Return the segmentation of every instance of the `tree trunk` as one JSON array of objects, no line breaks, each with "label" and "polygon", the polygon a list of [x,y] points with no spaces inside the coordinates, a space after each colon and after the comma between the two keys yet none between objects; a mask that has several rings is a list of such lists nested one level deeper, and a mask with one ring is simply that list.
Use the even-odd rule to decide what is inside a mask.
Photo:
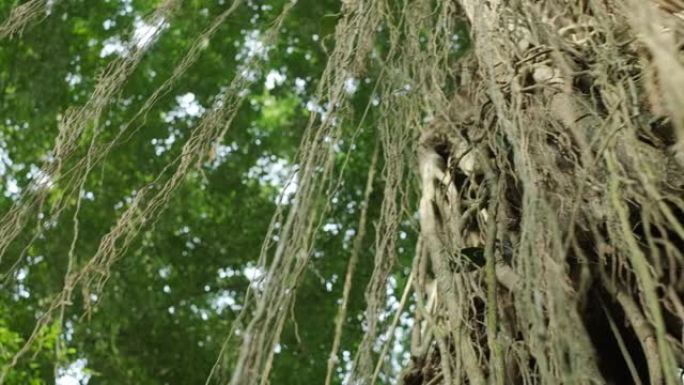
[{"label": "tree trunk", "polygon": [[417,278],[418,302],[412,350],[412,365],[401,378],[405,384],[679,384],[679,368],[684,365],[682,344],[684,277],[684,157],[684,66],[681,53],[682,7],[681,1],[532,1],[460,0],[460,5],[470,25],[474,49],[460,64],[459,94],[453,98],[452,110],[423,127],[418,152],[422,185],[420,212],[422,244]]}]

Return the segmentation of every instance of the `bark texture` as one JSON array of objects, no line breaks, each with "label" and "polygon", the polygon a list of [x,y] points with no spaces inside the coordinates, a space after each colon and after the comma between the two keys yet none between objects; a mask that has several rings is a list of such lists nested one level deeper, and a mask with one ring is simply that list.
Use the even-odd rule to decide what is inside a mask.
[{"label": "bark texture", "polygon": [[[682,358],[684,210],[682,151],[684,140],[684,68],[682,60],[682,4],[675,1],[480,1],[462,0],[458,2],[468,21],[474,48],[459,66],[459,92],[451,98],[450,110],[423,126],[418,151],[422,188],[420,215],[423,244],[418,281],[425,288],[434,278],[436,290],[418,292],[430,306],[418,306],[412,366],[404,371],[403,384],[678,384]],[[472,258],[476,250],[483,260]]]}]

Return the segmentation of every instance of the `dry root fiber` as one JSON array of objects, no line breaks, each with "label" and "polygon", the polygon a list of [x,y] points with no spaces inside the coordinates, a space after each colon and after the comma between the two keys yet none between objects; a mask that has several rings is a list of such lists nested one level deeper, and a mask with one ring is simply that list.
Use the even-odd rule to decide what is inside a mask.
[{"label": "dry root fiber", "polygon": [[[452,383],[485,384],[677,384],[684,359],[682,344],[684,277],[684,172],[681,152],[684,141],[684,71],[681,8],[680,2],[546,1],[461,1],[461,6],[470,23],[475,49],[461,62],[461,88],[445,117],[423,127],[418,152],[423,192],[420,208],[424,252],[437,284],[437,304],[419,317],[438,321],[422,323],[422,335],[436,341],[418,350],[403,378],[405,385]],[[464,249],[475,246],[482,247],[487,265],[474,271]]]}]

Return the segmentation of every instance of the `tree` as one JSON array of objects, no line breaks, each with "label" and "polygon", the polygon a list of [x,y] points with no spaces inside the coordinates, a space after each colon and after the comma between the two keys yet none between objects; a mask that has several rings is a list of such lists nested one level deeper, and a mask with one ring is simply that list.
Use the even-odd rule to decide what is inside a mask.
[{"label": "tree", "polygon": [[[682,361],[682,323],[680,282],[682,234],[681,93],[680,8],[671,4],[592,2],[543,2],[460,2],[470,23],[475,49],[462,67],[460,92],[452,111],[423,131],[419,153],[423,182],[421,209],[422,234],[437,282],[436,308],[446,313],[445,321],[422,341],[438,340],[438,348],[422,352],[405,378],[407,383],[423,383],[439,375],[446,382],[491,383],[677,383]],[[481,246],[486,264],[479,273],[468,273],[459,246]]]},{"label": "tree", "polygon": [[344,0],[339,11],[335,2],[239,1],[213,4],[176,0],[109,3],[33,1],[3,5],[0,29],[3,97],[2,153],[5,198],[0,226],[0,263],[4,276],[0,322],[7,344],[0,383],[26,378],[51,384],[69,362],[86,360],[91,384],[229,383],[233,385],[275,383],[527,384],[592,383],[675,384],[683,363],[681,286],[684,209],[683,192],[681,19],[677,2],[551,1],[541,2]]}]

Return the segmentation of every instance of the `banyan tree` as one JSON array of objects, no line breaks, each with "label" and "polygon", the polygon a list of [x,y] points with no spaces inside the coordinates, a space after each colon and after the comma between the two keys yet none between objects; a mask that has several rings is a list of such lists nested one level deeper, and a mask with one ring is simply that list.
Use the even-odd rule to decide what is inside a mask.
[{"label": "banyan tree", "polygon": [[[334,32],[323,39],[326,54],[315,89],[316,103],[302,128],[290,181],[294,194],[275,211],[254,264],[263,272],[258,284],[250,286],[206,383],[238,385],[269,384],[285,330],[297,329],[291,320],[294,310],[312,305],[297,298],[317,254],[322,230],[355,163],[363,163],[365,191],[359,190],[353,237],[344,254],[345,266],[335,316],[329,320],[327,355],[314,360],[325,371],[319,383],[428,385],[445,384],[681,384],[684,356],[684,3],[679,0],[343,0],[334,16]],[[135,44],[99,74],[91,95],[62,113],[49,157],[42,166],[42,172],[3,215],[0,224],[0,253],[3,265],[20,261],[39,230],[34,214],[78,216],[83,186],[120,145],[145,128],[146,114],[193,65],[221,25],[229,22],[244,2],[235,0],[207,26],[175,64],[169,77],[145,99],[130,105],[133,113],[114,135],[102,132],[100,117],[115,102],[152,44]],[[74,241],[65,240],[68,259],[61,290],[44,302],[29,337],[4,365],[0,384],[23,362],[29,361],[40,336],[79,299],[86,325],[101,296],[108,296],[108,279],[137,244],[140,234],[150,230],[188,178],[193,178],[216,157],[217,146],[242,128],[238,117],[256,73],[264,70],[265,55],[248,55],[189,132],[177,156],[136,192],[90,254],[77,259],[79,221],[72,220]],[[6,42],[21,39],[23,31],[40,29],[55,1],[29,0],[14,7],[0,27],[0,37]],[[367,262],[372,272],[363,280],[362,331],[356,337],[347,368],[341,372],[341,346],[354,302],[359,266]],[[397,273],[400,236],[407,222],[417,240],[405,273],[404,289],[392,312],[387,312],[388,284]],[[277,46],[290,16],[311,1],[276,1],[276,15],[260,33],[260,45]],[[164,0],[146,18],[148,25],[172,24],[181,0]],[[393,372],[392,343],[402,328],[407,359]],[[338,146],[363,141],[372,150],[353,162]],[[367,97],[360,102],[354,95],[357,79],[366,79]]]}]

